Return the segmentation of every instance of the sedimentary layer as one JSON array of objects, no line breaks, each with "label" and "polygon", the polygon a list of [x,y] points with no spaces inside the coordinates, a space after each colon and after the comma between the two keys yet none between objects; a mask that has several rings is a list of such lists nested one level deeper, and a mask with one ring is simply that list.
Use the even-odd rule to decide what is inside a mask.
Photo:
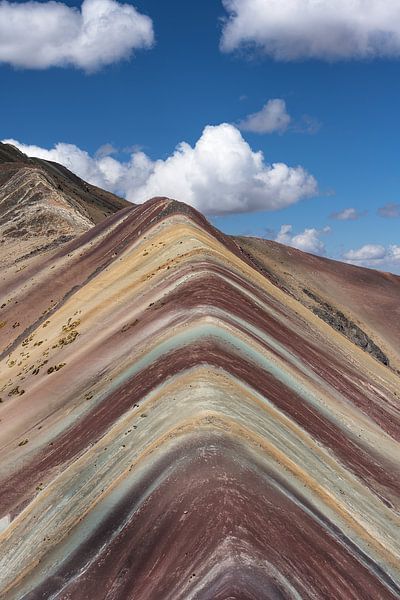
[{"label": "sedimentary layer", "polygon": [[237,244],[213,228],[200,214],[177,202],[160,197],[137,207],[124,209],[7,280],[2,287],[0,340],[1,360],[0,567],[0,591],[4,599],[27,599],[206,600],[294,598],[389,599],[400,598],[399,538],[399,378],[396,373],[347,339],[265,274]]}]

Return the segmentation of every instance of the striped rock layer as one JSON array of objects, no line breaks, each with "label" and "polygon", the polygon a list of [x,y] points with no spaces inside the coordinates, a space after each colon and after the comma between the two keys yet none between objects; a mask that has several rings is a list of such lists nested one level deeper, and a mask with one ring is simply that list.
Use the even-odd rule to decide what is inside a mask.
[{"label": "striped rock layer", "polygon": [[0,322],[0,397],[0,597],[5,599],[140,600],[394,599],[400,597],[399,375],[321,320],[315,313],[264,275],[234,241],[217,232],[200,214],[177,202],[159,198],[137,207],[124,209],[2,284]]}]

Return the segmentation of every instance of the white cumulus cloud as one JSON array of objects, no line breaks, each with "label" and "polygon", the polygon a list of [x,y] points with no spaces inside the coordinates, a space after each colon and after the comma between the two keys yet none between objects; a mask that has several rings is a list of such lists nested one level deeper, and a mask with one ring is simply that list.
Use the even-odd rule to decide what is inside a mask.
[{"label": "white cumulus cloud", "polygon": [[133,151],[126,161],[121,161],[109,154],[102,151],[93,157],[75,145],[60,143],[50,150],[23,144],[15,140],[5,140],[29,155],[61,163],[84,179],[108,190],[121,194],[134,203],[141,203],[154,196],[170,196],[188,203],[206,214],[218,214],[281,209],[318,193],[316,179],[300,166],[291,167],[283,163],[266,164],[262,151],[254,152],[236,127],[227,123],[216,126],[207,126],[194,146],[184,142],[178,145],[173,154],[166,159],[153,161],[142,151]]},{"label": "white cumulus cloud", "polygon": [[400,245],[392,245],[386,246],[378,244],[366,244],[356,249],[352,249],[342,254],[342,258],[348,263],[360,266],[371,267],[380,269],[398,271],[400,268]]},{"label": "white cumulus cloud", "polygon": [[259,133],[269,133],[278,132],[282,133],[286,131],[291,121],[290,115],[288,114],[285,101],[281,99],[270,99],[259,112],[248,115],[246,118],[239,123],[239,127],[241,130]]},{"label": "white cumulus cloud", "polygon": [[343,254],[343,258],[357,262],[358,261],[368,261],[381,260],[385,258],[386,254],[386,249],[383,245],[367,244],[355,250],[350,250]]},{"label": "white cumulus cloud", "polygon": [[293,226],[289,224],[282,225],[278,234],[274,240],[278,242],[298,249],[307,252],[323,256],[326,254],[326,250],[324,242],[321,240],[321,236],[328,234],[331,230],[328,226],[320,230],[313,228],[306,228],[303,232],[293,235]]},{"label": "white cumulus cloud", "polygon": [[140,13],[132,5],[119,3],[114,0],[84,0],[79,10],[56,1],[42,2],[33,1],[23,2],[10,2],[3,0],[0,4],[0,63],[6,63],[16,67],[36,69],[43,69],[55,66],[71,66],[89,71],[93,71],[131,56],[135,49],[151,47],[154,40],[153,26],[150,18]]},{"label": "white cumulus cloud", "polygon": [[266,55],[282,61],[313,58],[332,61],[336,60],[381,57],[400,57],[400,4],[398,0],[222,0],[228,14],[221,41],[222,51],[232,51],[241,46],[251,45],[261,48]]}]

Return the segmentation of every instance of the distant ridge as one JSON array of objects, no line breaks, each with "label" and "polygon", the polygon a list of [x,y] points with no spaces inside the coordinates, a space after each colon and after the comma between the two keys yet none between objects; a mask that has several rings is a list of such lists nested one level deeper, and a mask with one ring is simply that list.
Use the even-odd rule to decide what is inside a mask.
[{"label": "distant ridge", "polygon": [[[59,164],[26,156],[16,148],[7,144],[0,144],[0,239],[3,246],[5,264],[29,253],[35,254],[41,250],[57,246],[74,237],[83,233],[110,215],[132,204],[112,194],[85,182]],[[8,253],[4,247],[8,246]]]},{"label": "distant ridge", "polygon": [[313,311],[319,317],[358,346],[381,362],[400,372],[400,276],[372,269],[356,266],[314,255],[265,239],[238,236],[234,238],[243,251],[260,270],[277,285]]}]

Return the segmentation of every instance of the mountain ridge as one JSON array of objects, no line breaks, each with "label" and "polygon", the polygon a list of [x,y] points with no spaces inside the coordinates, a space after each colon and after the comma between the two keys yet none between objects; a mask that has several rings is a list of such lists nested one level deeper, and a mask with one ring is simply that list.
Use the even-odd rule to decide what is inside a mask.
[{"label": "mountain ridge", "polygon": [[334,597],[343,600],[393,600],[400,595],[399,547],[400,475],[396,455],[400,438],[399,375],[337,331],[297,297],[299,272],[304,273],[304,288],[311,276],[301,261],[292,265],[294,284],[286,274],[286,259],[256,246],[249,253],[244,241],[233,239],[214,228],[200,213],[183,203],[163,197],[120,210],[64,244],[40,254],[2,282],[0,316],[0,451],[0,593],[5,600],[90,599],[107,600],[257,600]]}]

